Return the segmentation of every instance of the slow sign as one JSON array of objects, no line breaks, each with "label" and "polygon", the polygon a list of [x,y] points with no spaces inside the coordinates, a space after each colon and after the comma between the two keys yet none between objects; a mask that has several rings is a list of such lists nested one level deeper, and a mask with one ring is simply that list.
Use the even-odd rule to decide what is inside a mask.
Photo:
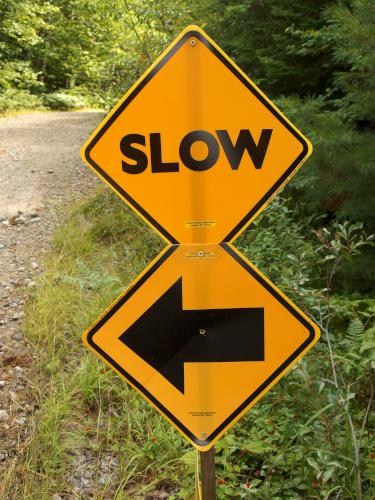
[{"label": "slow sign", "polygon": [[88,140],[82,151],[84,160],[169,243],[216,243],[233,240],[256,216],[311,153],[310,143],[259,89],[219,48],[203,31],[196,27],[188,27],[172,44],[129,91]]}]

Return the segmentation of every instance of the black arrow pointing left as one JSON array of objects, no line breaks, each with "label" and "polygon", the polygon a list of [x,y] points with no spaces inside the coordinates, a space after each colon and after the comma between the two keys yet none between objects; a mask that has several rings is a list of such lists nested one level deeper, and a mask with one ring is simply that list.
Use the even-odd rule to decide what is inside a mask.
[{"label": "black arrow pointing left", "polygon": [[126,331],[120,337],[121,341],[155,369],[180,391],[184,394],[184,362],[233,362],[264,361],[264,308],[256,308],[182,310],[182,277],[173,286],[169,289]]}]

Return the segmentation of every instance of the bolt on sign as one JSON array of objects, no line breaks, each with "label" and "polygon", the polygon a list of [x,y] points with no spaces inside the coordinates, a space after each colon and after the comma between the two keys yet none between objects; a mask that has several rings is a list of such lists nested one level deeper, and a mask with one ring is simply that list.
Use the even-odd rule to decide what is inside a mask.
[{"label": "bolt on sign", "polygon": [[261,91],[200,28],[191,26],[185,29],[126,94],[93,134],[81,150],[84,161],[168,243],[164,250],[84,334],[84,342],[136,389],[158,410],[199,450],[205,451],[281,378],[285,373],[319,338],[319,331],[310,319],[233,247],[232,242],[265,207],[312,152],[310,143]]}]

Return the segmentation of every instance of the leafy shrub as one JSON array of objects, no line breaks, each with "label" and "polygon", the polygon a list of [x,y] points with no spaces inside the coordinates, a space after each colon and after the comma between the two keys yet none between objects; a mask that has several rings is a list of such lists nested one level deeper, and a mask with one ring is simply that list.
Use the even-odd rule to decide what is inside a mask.
[{"label": "leafy shrub", "polygon": [[81,96],[61,91],[58,91],[53,93],[44,95],[44,103],[48,108],[56,110],[68,110],[79,109],[85,107],[86,103],[83,97]]},{"label": "leafy shrub", "polygon": [[32,109],[39,108],[43,107],[41,98],[26,91],[21,91],[14,89],[5,89],[0,94],[0,113],[7,111],[23,109]]},{"label": "leafy shrub", "polygon": [[[82,85],[78,85],[68,91],[64,91],[64,93],[70,93],[68,94],[74,96],[84,101],[85,107],[95,109],[101,109],[108,108],[108,96],[107,98],[108,91],[90,87]],[[118,101],[118,94],[116,99],[115,105]]]},{"label": "leafy shrub", "polygon": [[13,61],[0,61],[0,88],[7,89],[17,89],[20,91],[24,91],[35,92],[40,91],[43,87],[43,83],[38,78],[38,73],[32,69],[30,61],[15,60]]},{"label": "leafy shrub", "polygon": [[305,218],[298,215],[298,206],[291,210],[287,201],[278,196],[238,240],[237,246],[269,277],[314,319],[321,329],[321,340],[307,356],[300,360],[284,379],[249,412],[233,430],[221,439],[217,446],[217,473],[223,482],[218,492],[218,499],[243,497],[270,498],[354,498],[363,499],[372,498],[374,493],[374,473],[373,458],[374,436],[371,430],[374,425],[372,407],[374,399],[374,336],[375,300],[359,294],[345,295],[335,283],[341,268],[345,263],[359,257],[364,249],[372,249],[374,236],[366,234],[361,223],[330,221],[327,227],[322,226],[323,218]]}]

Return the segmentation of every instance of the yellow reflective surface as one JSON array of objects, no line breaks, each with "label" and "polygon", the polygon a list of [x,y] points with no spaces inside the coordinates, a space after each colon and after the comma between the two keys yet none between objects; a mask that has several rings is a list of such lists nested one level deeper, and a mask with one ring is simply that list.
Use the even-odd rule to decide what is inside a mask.
[{"label": "yellow reflective surface", "polygon": [[[125,370],[118,373],[130,382],[133,377],[139,384],[138,389],[148,400],[150,395],[158,402],[154,405],[165,415],[168,410],[176,420],[171,422],[199,449],[205,449],[213,444],[227,428],[261,397],[300,356],[318,340],[318,331],[305,315],[295,306],[250,263],[241,256],[229,245],[177,245],[166,259],[164,252],[145,272],[148,278],[139,286],[135,282],[120,300],[122,305],[114,312],[114,305],[105,313],[105,321],[95,333],[95,324],[84,334],[87,345],[96,352],[101,349],[108,356],[104,359],[113,367],[117,365]],[[183,310],[211,309],[264,308],[264,338],[265,356],[264,361],[188,363],[184,364],[185,392],[181,392],[155,369],[124,344],[119,337],[161,297],[181,277]],[[248,336],[257,333],[249,329]],[[245,408],[239,409],[245,402]],[[201,335],[197,328],[196,335]]]}]

